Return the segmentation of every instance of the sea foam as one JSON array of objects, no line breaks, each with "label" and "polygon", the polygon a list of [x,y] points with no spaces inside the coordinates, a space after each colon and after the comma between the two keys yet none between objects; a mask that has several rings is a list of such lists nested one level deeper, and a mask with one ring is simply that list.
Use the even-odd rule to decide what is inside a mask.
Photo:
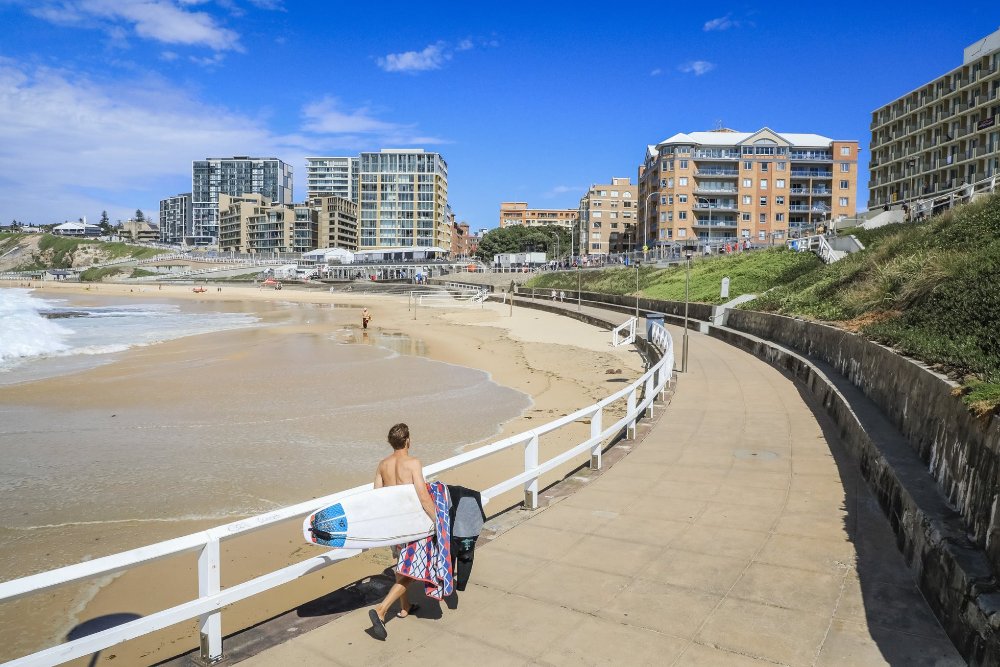
[{"label": "sea foam", "polygon": [[42,315],[42,311],[47,310],[49,306],[44,300],[31,296],[30,291],[23,289],[1,289],[0,294],[0,368],[18,360],[34,357],[58,354],[70,349],[66,341],[73,334],[73,330]]}]

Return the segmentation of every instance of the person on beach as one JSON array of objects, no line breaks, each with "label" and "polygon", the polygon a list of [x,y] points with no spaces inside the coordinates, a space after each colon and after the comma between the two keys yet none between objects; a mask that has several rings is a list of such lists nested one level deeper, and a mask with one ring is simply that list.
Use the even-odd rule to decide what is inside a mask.
[{"label": "person on beach", "polygon": [[371,315],[367,308],[363,308],[362,315],[362,321],[363,329],[367,329],[371,319]]},{"label": "person on beach", "polygon": [[[420,460],[410,455],[411,440],[408,426],[404,423],[398,423],[391,427],[387,439],[394,452],[379,462],[374,482],[374,488],[399,485],[412,484],[424,510],[434,523],[438,522],[438,507],[424,478]],[[397,617],[404,618],[417,610],[419,605],[410,605],[407,596],[407,587],[417,579],[400,572],[411,566],[414,552],[424,548],[426,543],[434,539],[433,535],[392,549],[397,559],[395,581],[382,603],[369,611],[373,636],[383,640],[388,636],[384,623],[390,608],[398,598],[401,604]]]}]

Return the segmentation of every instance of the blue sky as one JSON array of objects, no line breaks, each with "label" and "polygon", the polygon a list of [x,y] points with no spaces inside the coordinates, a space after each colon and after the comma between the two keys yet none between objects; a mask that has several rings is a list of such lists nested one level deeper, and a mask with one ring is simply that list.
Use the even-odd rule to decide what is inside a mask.
[{"label": "blue sky", "polygon": [[540,207],[573,207],[589,184],[634,174],[646,147],[679,131],[707,130],[719,124],[748,132],[766,125],[780,132],[809,132],[862,142],[860,203],[866,202],[868,126],[872,110],[962,63],[962,48],[1000,27],[1000,8],[994,3],[962,3],[960,11],[927,2],[700,4],[533,3],[293,2],[289,0],[0,0],[0,219],[46,223],[109,212],[113,220],[130,216],[138,207],[153,215],[162,197],[190,190],[190,162],[211,155],[276,155],[294,166],[296,200],[305,197],[305,155],[348,154],[387,147],[420,147],[441,152],[450,165],[450,200],[458,217],[476,229],[496,226],[500,200],[523,200]]}]

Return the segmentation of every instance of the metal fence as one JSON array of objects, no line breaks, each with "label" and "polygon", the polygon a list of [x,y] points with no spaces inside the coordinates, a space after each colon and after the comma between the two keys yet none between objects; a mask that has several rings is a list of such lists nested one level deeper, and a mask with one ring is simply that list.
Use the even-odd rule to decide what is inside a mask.
[{"label": "metal fence", "polygon": [[[198,597],[168,609],[13,660],[6,667],[37,667],[61,664],[190,619],[199,618],[201,660],[209,663],[219,660],[223,654],[221,609],[361,553],[361,550],[329,550],[320,555],[223,589],[221,583],[220,542],[284,521],[301,518],[350,496],[373,488],[368,484],[182,537],[7,582],[0,583],[0,602],[36,595],[59,586],[117,573],[177,554],[198,552]],[[665,391],[672,375],[674,360],[672,337],[661,325],[652,324],[651,339],[663,355],[640,378],[605,399],[543,425],[425,467],[424,474],[428,478],[512,448],[523,447],[524,471],[481,491],[484,505],[506,492],[523,487],[525,508],[537,509],[540,477],[589,452],[591,468],[601,468],[604,445],[623,433],[634,438],[636,423]],[[539,439],[581,419],[590,421],[590,437],[543,462],[539,461]],[[604,425],[605,408],[623,399],[627,402],[624,415],[610,425]]]}]

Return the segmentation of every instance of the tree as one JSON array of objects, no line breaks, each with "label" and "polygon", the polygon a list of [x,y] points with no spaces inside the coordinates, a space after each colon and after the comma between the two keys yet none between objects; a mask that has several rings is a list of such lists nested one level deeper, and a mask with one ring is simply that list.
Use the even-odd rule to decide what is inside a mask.
[{"label": "tree", "polygon": [[102,212],[99,224],[100,229],[103,236],[110,236],[112,230],[107,212],[106,210]]},{"label": "tree", "polygon": [[551,259],[556,259],[556,249],[562,257],[569,255],[571,246],[571,231],[562,227],[553,225],[530,227],[516,225],[491,230],[484,235],[480,241],[476,254],[480,259],[491,263],[495,254],[537,251],[545,251]]},{"label": "tree", "polygon": [[143,222],[145,221],[145,217],[143,212],[141,209],[137,209],[136,212],[135,216],[135,220],[138,222]]}]

